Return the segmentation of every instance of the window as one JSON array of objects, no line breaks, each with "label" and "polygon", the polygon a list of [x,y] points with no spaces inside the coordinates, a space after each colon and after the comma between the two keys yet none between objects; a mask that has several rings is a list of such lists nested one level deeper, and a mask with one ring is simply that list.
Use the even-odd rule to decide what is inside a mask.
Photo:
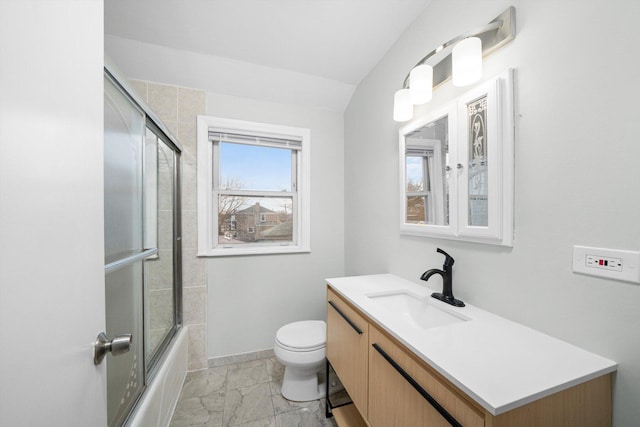
[{"label": "window", "polygon": [[448,144],[447,129],[448,122],[446,116],[416,130],[405,136],[405,149],[406,215],[405,222],[411,224],[448,224],[448,215],[446,199],[448,195],[447,183],[443,178],[443,172],[446,166]]},{"label": "window", "polygon": [[215,256],[304,252],[309,252],[309,149],[310,131],[306,129],[243,121],[198,116],[198,251],[200,256]]}]

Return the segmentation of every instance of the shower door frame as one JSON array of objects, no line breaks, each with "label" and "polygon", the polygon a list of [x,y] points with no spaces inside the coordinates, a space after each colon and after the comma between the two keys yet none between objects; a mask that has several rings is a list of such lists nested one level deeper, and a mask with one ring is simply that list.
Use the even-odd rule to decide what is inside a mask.
[{"label": "shower door frame", "polygon": [[[183,324],[182,291],[182,268],[181,193],[182,146],[161,121],[138,95],[118,69],[105,58],[104,74],[125,97],[138,109],[144,114],[144,131],[150,131],[169,148],[172,150],[174,156],[173,169],[173,187],[172,191],[173,203],[173,237],[172,242],[173,260],[173,294],[174,304],[173,317],[174,321],[172,326],[154,352],[149,361],[146,360],[147,330],[148,326],[145,317],[145,300],[147,296],[147,289],[144,266],[142,270],[142,305],[141,309],[143,337],[143,366],[144,382],[139,394],[130,406],[128,414],[122,419],[121,425],[125,425],[129,422],[148,386],[153,380],[158,370],[161,366],[168,349]],[[143,164],[143,177],[146,172]],[[145,226],[143,214],[143,230]],[[145,196],[143,191],[143,201]],[[156,203],[156,213],[158,208]]]}]

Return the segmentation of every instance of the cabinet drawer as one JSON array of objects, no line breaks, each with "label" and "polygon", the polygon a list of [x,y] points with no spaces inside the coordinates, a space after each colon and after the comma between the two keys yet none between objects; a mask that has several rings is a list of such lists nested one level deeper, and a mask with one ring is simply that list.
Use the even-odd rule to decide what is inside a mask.
[{"label": "cabinet drawer", "polygon": [[[467,427],[476,427],[485,426],[483,413],[474,407],[449,385],[440,379],[420,362],[411,356],[383,333],[371,325],[369,335],[370,339],[369,354],[369,385],[370,389],[368,407],[369,407],[368,418],[371,427],[435,427],[456,425],[448,421],[409,381],[413,380],[420,387],[447,413],[460,425]],[[390,358],[391,363],[372,345],[374,344]],[[397,368],[401,369],[410,379],[404,377]],[[398,367],[393,367],[392,362]]]},{"label": "cabinet drawer", "polygon": [[367,417],[368,389],[368,332],[369,326],[367,321],[347,304],[339,295],[328,289],[327,296],[327,357],[351,398],[363,417]]}]

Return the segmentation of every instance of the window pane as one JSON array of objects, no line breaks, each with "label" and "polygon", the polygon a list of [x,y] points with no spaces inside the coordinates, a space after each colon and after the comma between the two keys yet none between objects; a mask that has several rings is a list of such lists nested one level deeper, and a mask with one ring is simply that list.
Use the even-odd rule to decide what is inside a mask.
[{"label": "window pane", "polygon": [[407,184],[406,192],[416,192],[425,190],[424,181],[423,157],[413,156],[406,156],[406,186]]},{"label": "window pane", "polygon": [[290,149],[275,148],[224,142],[220,142],[220,189],[235,189],[269,191],[292,191],[292,153]]},{"label": "window pane", "polygon": [[219,195],[219,203],[218,222],[219,226],[218,235],[218,243],[223,246],[265,242],[293,242],[293,197],[245,197],[233,195]]},{"label": "window pane", "polygon": [[420,224],[427,223],[426,212],[426,206],[427,196],[411,196],[413,197],[407,197],[406,222]]}]

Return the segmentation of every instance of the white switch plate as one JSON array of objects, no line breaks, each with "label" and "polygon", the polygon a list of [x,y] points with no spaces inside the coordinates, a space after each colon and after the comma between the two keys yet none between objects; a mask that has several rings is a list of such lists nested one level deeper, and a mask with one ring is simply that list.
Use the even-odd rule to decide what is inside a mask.
[{"label": "white switch plate", "polygon": [[573,272],[602,277],[640,284],[640,252],[621,250],[580,246],[573,246]]}]

